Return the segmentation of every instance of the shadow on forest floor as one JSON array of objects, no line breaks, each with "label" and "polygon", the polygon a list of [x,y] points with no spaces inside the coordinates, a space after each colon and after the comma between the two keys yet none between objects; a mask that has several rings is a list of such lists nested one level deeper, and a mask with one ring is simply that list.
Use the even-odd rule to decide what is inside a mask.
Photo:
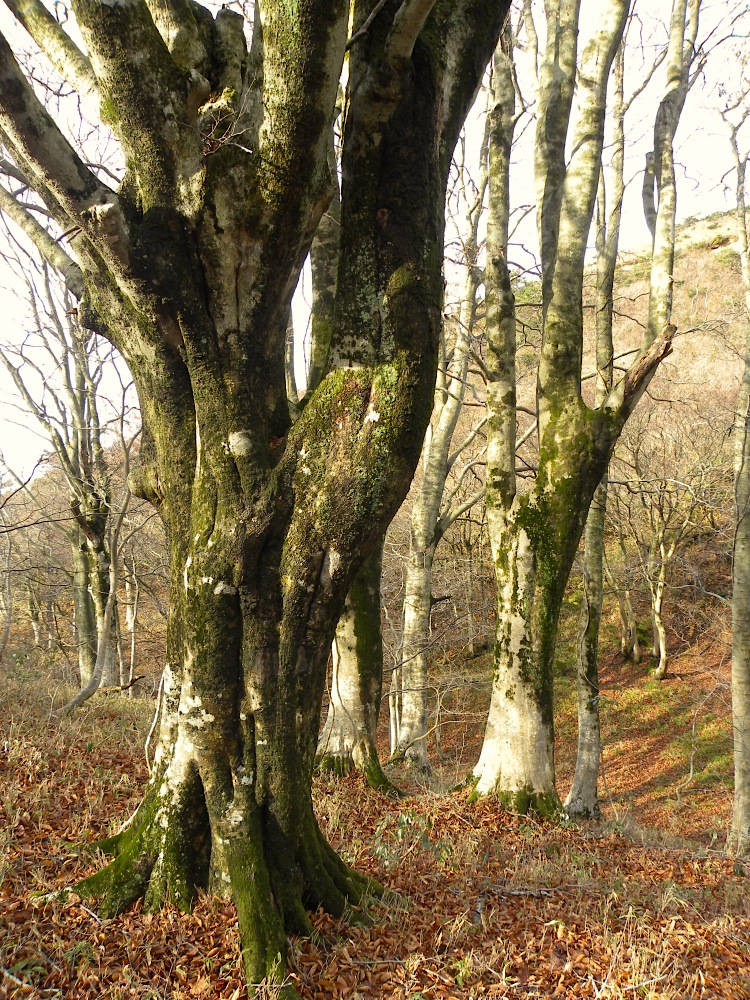
[{"label": "shadow on forest floor", "polygon": [[[750,897],[748,876],[720,851],[731,805],[723,756],[722,671],[686,662],[674,668],[689,679],[673,678],[654,688],[645,668],[612,666],[605,671],[605,822],[584,826],[543,823],[506,814],[492,801],[468,805],[465,794],[439,795],[428,791],[394,803],[375,794],[357,777],[316,782],[316,804],[322,828],[347,861],[394,890],[388,906],[375,908],[373,925],[363,929],[316,914],[314,938],[290,942],[290,975],[304,1000],[510,997],[747,998],[750,994]],[[233,906],[204,896],[190,915],[172,909],[144,916],[137,904],[115,920],[102,921],[78,899],[36,907],[31,894],[60,888],[94,869],[99,861],[79,845],[112,831],[135,807],[147,773],[141,749],[153,702],[113,695],[95,700],[71,720],[51,720],[47,677],[30,682],[20,674],[0,677],[0,698],[6,707],[0,733],[0,789],[2,793],[0,915],[0,997],[173,1000],[244,997]],[[454,730],[443,745],[455,771],[470,767],[481,732]],[[571,691],[562,686],[558,755],[563,786],[571,771]],[[716,764],[717,780],[700,778]]]}]

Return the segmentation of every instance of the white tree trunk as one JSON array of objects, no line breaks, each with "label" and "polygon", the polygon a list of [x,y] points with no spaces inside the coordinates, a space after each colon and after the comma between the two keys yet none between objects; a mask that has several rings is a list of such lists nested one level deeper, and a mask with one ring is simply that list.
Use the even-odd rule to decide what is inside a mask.
[{"label": "white tree trunk", "polygon": [[403,757],[408,765],[425,771],[428,767],[427,745],[428,691],[428,651],[430,639],[431,589],[434,546],[426,536],[434,532],[444,483],[435,484],[435,490],[427,496],[424,482],[412,514],[412,529],[406,574],[403,614],[403,635],[400,674],[400,708],[396,746],[393,752],[395,758]]},{"label": "white tree trunk", "polygon": [[746,331],[745,366],[735,425],[735,529],[733,557],[732,636],[732,711],[734,746],[734,801],[729,846],[739,854],[746,854],[750,849],[750,253],[745,184],[748,159],[740,154],[738,143],[739,125],[730,129],[736,174],[737,213],[747,322]]},{"label": "white tree trunk", "polygon": [[[471,335],[476,321],[476,295],[482,276],[473,258],[469,260],[450,363],[447,358],[444,328],[442,357],[438,373],[432,418],[423,449],[423,477],[418,486],[412,511],[409,550],[406,570],[401,657],[392,684],[396,689],[389,701],[391,712],[391,756],[419,770],[427,771],[429,767],[427,748],[429,695],[428,658],[432,596],[432,571],[436,548],[445,531],[457,515],[456,510],[442,511],[447,476],[461,451],[473,438],[473,433],[451,454],[452,439],[458,423],[465,393]],[[476,247],[485,193],[488,181],[486,165],[482,165],[476,195],[467,208],[466,246]],[[461,506],[461,511],[471,505],[471,501]]]},{"label": "white tree trunk", "polygon": [[603,563],[607,486],[605,479],[597,488],[586,525],[583,576],[583,596],[578,630],[577,661],[578,736],[576,766],[572,786],[564,804],[567,815],[595,819],[600,813],[597,791],[601,745],[599,707],[598,641],[603,599]]},{"label": "white tree trunk", "polygon": [[[534,649],[532,613],[536,602],[537,556],[525,529],[511,530],[503,534],[507,547],[505,557],[513,570],[505,575],[504,584],[498,592],[494,672],[491,701],[481,754],[473,773],[476,780],[475,789],[478,794],[496,793],[518,812],[526,812],[533,800],[534,807],[540,809],[552,789],[551,808],[556,806],[554,791],[554,749],[551,721],[551,703],[545,701],[530,679]],[[498,531],[490,533],[498,539]]]},{"label": "white tree trunk", "polygon": [[662,612],[664,592],[666,583],[666,566],[663,562],[660,567],[659,576],[652,588],[652,594],[653,656],[659,660],[653,675],[655,679],[660,680],[666,677],[669,661],[666,630],[664,625]]},{"label": "white tree trunk", "polygon": [[338,623],[332,648],[332,670],[329,703],[326,721],[318,739],[317,759],[320,769],[344,775],[354,768],[364,774],[371,786],[390,793],[394,788],[381,769],[377,748],[377,728],[381,703],[383,652],[380,616],[380,597],[382,554],[382,544],[366,559],[350,589]]}]

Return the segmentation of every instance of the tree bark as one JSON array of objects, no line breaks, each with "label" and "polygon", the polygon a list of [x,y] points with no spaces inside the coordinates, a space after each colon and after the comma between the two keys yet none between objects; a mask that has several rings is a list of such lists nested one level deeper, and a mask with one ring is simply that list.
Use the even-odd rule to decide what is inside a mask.
[{"label": "tree bark", "polygon": [[[578,744],[575,772],[572,785],[564,804],[565,811],[570,816],[593,818],[600,815],[597,790],[601,750],[599,680],[598,668],[599,636],[603,599],[603,571],[607,493],[607,475],[606,471],[596,490],[588,515],[584,536],[583,571],[582,575],[583,595],[578,629],[577,664]],[[613,335],[614,285],[619,243],[622,201],[624,193],[624,45],[621,43],[615,58],[611,186],[609,207],[602,163],[598,183],[596,234],[597,266],[596,306],[596,367],[595,406],[601,406],[613,386]]]},{"label": "tree bark", "polygon": [[91,578],[89,554],[82,533],[78,531],[72,546],[74,618],[78,651],[79,677],[80,688],[85,688],[90,682],[93,675],[96,657],[97,639],[97,621],[93,598],[90,588]]},{"label": "tree bark", "polygon": [[740,244],[740,258],[745,297],[746,327],[745,363],[735,422],[735,529],[733,551],[732,646],[732,712],[734,751],[734,799],[731,831],[728,839],[729,847],[741,856],[750,851],[750,312],[750,229],[746,206],[746,181],[748,157],[740,154],[738,132],[750,113],[750,109],[745,111],[738,124],[729,128],[736,175],[737,218]]},{"label": "tree bark", "polygon": [[382,560],[382,541],[363,564],[348,593],[342,614],[337,625],[332,650],[332,668],[327,719],[318,741],[317,757],[319,769],[345,775],[354,768],[363,773],[372,787],[392,794],[393,786],[382,770],[377,749],[377,730],[382,692],[383,650],[380,611],[380,595]]},{"label": "tree bark", "polygon": [[[444,323],[433,412],[422,453],[422,479],[417,485],[410,523],[409,550],[406,565],[402,641],[397,681],[400,694],[394,728],[395,742],[391,747],[392,757],[419,771],[429,772],[427,746],[429,701],[428,654],[430,645],[432,598],[432,571],[437,547],[455,515],[442,509],[447,478],[463,446],[451,453],[453,438],[461,413],[465,394],[471,338],[476,323],[476,297],[482,274],[473,258],[468,263],[454,339],[449,353]],[[478,233],[488,181],[486,163],[487,135],[485,135],[480,156],[481,163],[476,196],[467,207],[467,231],[464,238],[470,254],[475,253],[479,242]]]},{"label": "tree bark", "polygon": [[578,735],[576,765],[572,785],[564,804],[565,811],[570,817],[597,818],[600,814],[598,799],[598,780],[601,749],[600,722],[600,698],[598,665],[599,633],[602,611],[603,589],[603,560],[607,490],[606,476],[597,487],[589,512],[585,530],[582,580],[583,592],[577,639],[577,683]]},{"label": "tree bark", "polygon": [[513,92],[511,72],[496,73],[501,90],[495,111],[498,125],[490,134],[490,219],[488,225],[488,333],[493,361],[488,403],[491,416],[488,450],[488,518],[498,592],[494,674],[490,710],[481,755],[473,773],[477,794],[494,793],[517,811],[554,812],[560,805],[555,785],[552,716],[552,681],[556,630],[562,596],[595,487],[605,471],[621,417],[604,408],[589,411],[581,397],[582,284],[584,256],[600,169],[607,76],[623,31],[628,4],[611,5],[584,56],[580,76],[582,110],[571,163],[565,163],[565,149],[577,62],[578,4],[547,4],[548,40],[541,75],[536,153],[536,167],[542,267],[544,329],[537,390],[537,409],[540,443],[537,479],[530,493],[518,494],[515,481],[515,331],[512,294],[506,261],[508,184]]},{"label": "tree bark", "polygon": [[[75,10],[107,116],[123,149],[128,172],[117,191],[106,189],[56,130],[0,38],[0,121],[12,153],[26,168],[43,161],[43,195],[69,230],[72,219],[80,229],[74,243],[86,290],[78,313],[87,327],[106,331],[119,346],[138,386],[144,429],[134,488],[159,506],[169,534],[171,593],[159,738],[143,802],[131,824],[104,846],[117,855],[110,865],[78,886],[80,892],[102,896],[102,913],[112,915],[140,896],[151,909],[170,899],[187,907],[201,886],[232,896],[237,906],[245,972],[250,986],[270,981],[292,996],[285,979],[286,934],[311,929],[305,906],[342,915],[347,902],[363,902],[372,886],[339,859],[322,837],[313,813],[311,789],[328,652],[347,591],[408,489],[431,410],[442,299],[444,194],[452,150],[507,11],[505,0],[440,0],[385,9],[351,48],[342,163],[341,249],[329,370],[291,427],[283,362],[291,295],[332,188],[327,156],[349,19],[349,4],[305,0],[294,7],[272,0],[262,3],[248,52],[240,14],[164,4],[155,23],[141,2],[110,5],[78,0]],[[369,4],[354,4],[355,33],[369,13]]]}]

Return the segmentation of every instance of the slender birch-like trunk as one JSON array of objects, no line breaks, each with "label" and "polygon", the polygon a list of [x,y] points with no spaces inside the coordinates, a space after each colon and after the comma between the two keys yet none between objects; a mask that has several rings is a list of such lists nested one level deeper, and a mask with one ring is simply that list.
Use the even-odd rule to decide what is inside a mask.
[{"label": "slender birch-like trunk", "polygon": [[[483,276],[476,259],[480,226],[488,182],[486,162],[488,135],[485,129],[480,156],[480,170],[475,194],[466,204],[466,231],[462,234],[467,248],[466,275],[453,341],[449,344],[444,322],[433,412],[422,453],[422,477],[417,486],[410,521],[409,551],[406,562],[402,641],[395,682],[400,695],[394,703],[392,758],[418,770],[429,771],[427,748],[429,702],[429,679],[428,675],[433,568],[437,546],[449,526],[470,504],[452,506],[452,497],[444,498],[448,476],[464,449],[475,438],[472,431],[458,447],[453,446],[453,438],[461,414],[465,394],[471,338],[475,329],[477,292]],[[468,198],[464,187],[464,202]]]},{"label": "slender birch-like trunk", "polygon": [[[585,527],[582,577],[583,591],[577,638],[577,683],[578,739],[576,765],[572,786],[563,805],[568,816],[597,817],[600,813],[597,790],[601,750],[599,680],[598,668],[599,636],[603,599],[603,570],[607,497],[607,474],[606,470],[594,494]],[[603,164],[600,169],[597,204],[596,237],[597,263],[596,303],[596,367],[595,406],[601,406],[613,385],[613,335],[614,285],[619,242],[622,201],[624,193],[625,114],[624,91],[624,40],[618,50],[614,63],[614,95],[611,176],[611,189],[607,192]]]},{"label": "slender birch-like trunk", "polygon": [[735,424],[735,526],[733,556],[732,635],[732,713],[734,748],[734,799],[731,832],[728,839],[729,847],[741,856],[750,852],[750,226],[746,205],[746,183],[748,156],[740,153],[738,132],[750,115],[749,106],[735,125],[731,125],[725,113],[725,120],[729,125],[736,177],[737,218],[740,244],[741,267],[745,296],[746,322],[745,365],[738,402]]}]

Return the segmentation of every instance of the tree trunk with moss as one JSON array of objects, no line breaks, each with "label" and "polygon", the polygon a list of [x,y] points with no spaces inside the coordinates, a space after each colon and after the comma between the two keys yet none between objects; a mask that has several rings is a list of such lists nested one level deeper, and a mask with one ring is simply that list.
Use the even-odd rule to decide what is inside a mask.
[{"label": "tree trunk with moss", "polygon": [[732,112],[743,107],[745,93],[734,107],[727,108],[723,116],[729,128],[736,180],[737,217],[741,267],[744,288],[746,329],[745,364],[735,420],[735,529],[733,553],[732,640],[732,714],[734,749],[734,800],[731,831],[728,840],[730,849],[742,856],[750,853],[750,225],[746,205],[746,186],[748,155],[740,152],[739,131],[750,115],[750,109],[746,109],[733,121]]},{"label": "tree trunk with moss", "polygon": [[332,664],[328,711],[325,724],[318,740],[318,766],[323,771],[345,774],[355,769],[363,773],[372,787],[389,792],[393,787],[381,768],[377,748],[377,727],[381,704],[383,661],[380,591],[382,562],[382,541],[363,564],[349,590],[342,613],[337,625],[332,650]]},{"label": "tree trunk with moss", "polygon": [[116,191],[92,173],[40,105],[4,40],[0,40],[0,120],[6,147],[65,232],[77,231],[70,253],[37,232],[32,215],[25,226],[81,293],[81,322],[112,337],[129,365],[139,391],[143,420],[140,467],[131,484],[159,507],[169,534],[171,593],[158,747],[142,804],[130,823],[104,846],[116,859],[77,887],[79,892],[102,897],[101,912],[111,916],[140,896],[151,909],[171,900],[188,907],[201,886],[234,898],[247,981],[285,983],[286,934],[310,930],[306,909],[322,906],[335,915],[367,899],[368,881],[346,867],[324,840],[312,811],[311,788],[328,651],[351,582],[408,490],[431,409],[441,310],[444,194],[453,148],[507,9],[502,0],[411,0],[387,7],[368,25],[369,5],[355,3],[343,134],[341,238],[330,368],[292,427],[286,394],[285,347],[291,296],[332,188],[327,158],[349,21],[349,6],[308,0],[294,8],[270,0],[258,4],[249,51],[240,14],[168,3],[149,9],[139,0],[113,5],[81,0],[73,8],[90,57],[83,56],[52,18],[17,16],[82,90],[99,92],[102,111],[123,148],[127,170]]},{"label": "tree trunk with moss", "polygon": [[75,631],[78,650],[79,678],[80,688],[87,686],[93,674],[96,657],[97,639],[96,613],[92,596],[89,588],[91,576],[88,554],[80,532],[76,532],[76,540],[72,547],[72,582]]},{"label": "tree trunk with moss", "polygon": [[[490,216],[488,224],[487,322],[492,380],[488,389],[489,427],[487,478],[488,523],[497,583],[497,617],[492,697],[482,751],[473,773],[476,793],[493,793],[518,811],[554,812],[559,806],[554,773],[552,685],[557,624],[564,590],[595,488],[603,476],[620,429],[661,358],[670,350],[671,327],[649,343],[621,382],[592,410],[581,397],[583,319],[582,294],[585,255],[601,164],[607,80],[628,12],[628,2],[608,3],[577,68],[578,4],[547,3],[547,44],[540,76],[536,146],[537,207],[542,261],[543,334],[537,385],[538,469],[532,489],[521,494],[515,487],[515,327],[512,292],[505,254],[508,236],[508,170],[514,90],[507,48],[495,55],[497,99],[490,145]],[[570,142],[571,158],[566,163],[565,152],[574,87],[578,94],[578,124]]]},{"label": "tree trunk with moss", "polygon": [[[594,494],[584,532],[582,586],[583,590],[577,637],[577,699],[578,731],[576,765],[572,785],[564,804],[568,816],[595,818],[600,815],[598,800],[598,780],[601,749],[598,657],[599,653],[599,630],[602,617],[606,510],[607,504],[607,474],[606,470]],[[594,405],[600,407],[613,385],[613,339],[614,285],[619,243],[622,201],[624,193],[624,156],[625,148],[624,125],[624,44],[621,44],[615,57],[611,189],[607,191],[603,164],[599,172],[596,220],[597,279],[596,284],[596,378]]]}]

